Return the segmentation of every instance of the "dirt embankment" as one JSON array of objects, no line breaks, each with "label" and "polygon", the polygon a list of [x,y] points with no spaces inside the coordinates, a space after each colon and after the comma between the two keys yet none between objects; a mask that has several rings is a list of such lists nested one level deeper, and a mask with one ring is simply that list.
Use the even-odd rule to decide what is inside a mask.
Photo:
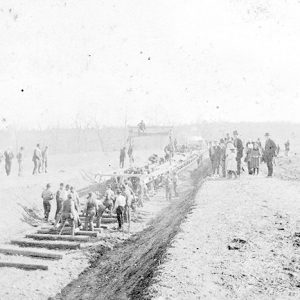
[{"label": "dirt embankment", "polygon": [[148,227],[144,230],[123,243],[118,245],[111,251],[100,247],[95,250],[95,258],[92,262],[91,267],[81,274],[78,279],[72,282],[57,295],[54,299],[148,299],[151,297],[146,294],[146,289],[150,284],[154,273],[161,262],[173,238],[179,230],[181,222],[185,219],[193,206],[195,194],[200,186],[201,179],[208,174],[209,166],[206,161],[200,169],[193,172],[185,171],[184,183],[179,187],[180,197],[173,202],[160,213],[156,218],[152,220]]},{"label": "dirt embankment", "polygon": [[275,172],[276,170],[275,175],[280,178],[286,180],[300,180],[300,156],[295,153],[294,154],[290,154],[289,158],[284,156],[279,157],[276,161]]},{"label": "dirt embankment", "polygon": [[164,263],[160,265],[149,291],[154,298],[159,297],[163,299],[196,299],[246,299],[300,299],[300,256],[299,247],[300,225],[300,187],[298,182],[291,180],[281,180],[277,178],[266,178],[264,174],[257,176],[243,174],[238,180],[207,180],[196,197],[194,208],[186,220],[182,223],[180,232],[174,239],[172,245],[168,249]]}]

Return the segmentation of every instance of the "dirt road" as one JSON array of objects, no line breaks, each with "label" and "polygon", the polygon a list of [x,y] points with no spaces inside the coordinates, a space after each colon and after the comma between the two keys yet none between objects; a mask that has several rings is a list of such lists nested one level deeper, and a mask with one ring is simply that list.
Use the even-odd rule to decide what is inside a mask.
[{"label": "dirt road", "polygon": [[293,234],[300,231],[298,223],[300,219],[300,187],[297,181],[285,181],[275,178],[269,179],[262,175],[258,177],[245,175],[238,180],[211,180],[204,183],[196,198],[196,206],[187,219],[181,226],[181,232],[177,235],[167,253],[167,257],[156,273],[147,293],[149,298],[172,299],[300,299],[300,239]]}]

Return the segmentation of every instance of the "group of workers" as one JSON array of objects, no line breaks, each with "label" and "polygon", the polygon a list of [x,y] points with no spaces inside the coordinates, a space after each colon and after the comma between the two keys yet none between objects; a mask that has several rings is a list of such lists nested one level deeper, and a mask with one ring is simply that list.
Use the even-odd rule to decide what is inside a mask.
[{"label": "group of workers", "polygon": [[232,137],[228,133],[225,138],[221,138],[220,141],[209,142],[209,155],[212,167],[212,176],[216,177],[216,176],[232,178],[233,175],[236,179],[241,173],[242,169],[242,159],[244,156],[244,161],[247,165],[248,170],[248,174],[253,174],[251,175],[259,174],[260,162],[264,162],[267,164],[268,172],[268,177],[272,177],[273,173],[273,167],[274,159],[278,154],[279,148],[271,138],[269,133],[265,133],[265,145],[263,146],[259,138],[258,138],[256,142],[252,141],[247,142],[244,149],[243,143],[239,136],[238,132],[235,130]]},{"label": "group of workers", "polygon": [[[135,171],[136,168],[127,169],[126,176],[113,177],[110,181],[106,182],[106,189],[104,195],[99,191],[88,194],[83,210],[80,205],[79,196],[74,187],[61,183],[59,188],[56,193],[52,192],[50,183],[48,183],[42,194],[45,221],[49,221],[52,200],[56,199],[55,228],[62,232],[66,223],[69,223],[71,227],[71,234],[74,235],[76,228],[83,228],[86,230],[94,230],[94,221],[98,229],[101,225],[101,220],[105,211],[111,216],[115,211],[118,223],[118,229],[122,230],[124,222],[130,220],[130,211],[136,212],[137,206],[142,206],[145,199],[150,201],[150,196],[154,195],[156,189],[163,186],[165,187],[165,192],[166,200],[170,201],[173,195],[178,196],[177,188],[178,182],[178,176],[176,172],[167,172],[152,178],[146,182],[146,177],[149,173],[146,166]],[[85,218],[84,224],[81,223],[80,216],[81,212]]]},{"label": "group of workers", "polygon": [[[3,159],[4,159],[4,163],[5,171],[7,176],[10,176],[12,169],[12,163],[14,158],[16,157],[17,160],[18,166],[18,176],[22,176],[23,175],[24,167],[24,148],[22,145],[17,152],[15,156],[12,150],[9,148],[2,153],[0,153],[0,164]],[[38,143],[35,149],[34,148],[33,156],[32,160],[34,164],[33,175],[44,172],[47,173],[48,167],[48,146],[45,146],[43,150],[41,149],[39,144]]]},{"label": "group of workers", "polygon": [[[122,182],[117,182],[114,189],[113,189],[111,184],[107,184],[105,193],[102,198],[99,193],[89,193],[87,197],[84,209],[81,211],[79,196],[74,187],[61,183],[59,188],[56,193],[52,192],[50,184],[47,184],[41,196],[43,200],[44,214],[45,221],[49,221],[49,216],[51,209],[51,204],[52,200],[56,199],[55,227],[62,230],[66,222],[70,224],[72,229],[71,233],[74,234],[76,228],[84,227],[87,230],[94,230],[94,221],[97,221],[96,226],[100,227],[103,214],[106,210],[111,215],[116,212],[119,228],[122,229],[125,220],[127,220],[131,209],[135,212],[136,206],[144,200],[137,197],[142,197],[149,200],[148,188],[144,181],[140,179],[138,192],[134,193],[131,180],[124,180]],[[82,211],[85,218],[85,224],[81,224],[80,218],[79,216]]]}]

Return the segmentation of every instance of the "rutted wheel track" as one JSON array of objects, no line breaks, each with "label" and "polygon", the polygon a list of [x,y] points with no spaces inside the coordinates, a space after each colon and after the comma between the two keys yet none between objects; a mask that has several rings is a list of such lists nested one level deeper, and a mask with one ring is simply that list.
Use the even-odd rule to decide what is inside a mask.
[{"label": "rutted wheel track", "polygon": [[101,248],[96,250],[97,257],[92,264],[91,267],[81,274],[78,279],[74,281],[64,288],[54,299],[151,299],[147,292],[147,288],[150,284],[157,267],[161,262],[173,238],[179,230],[181,222],[185,219],[190,210],[192,209],[195,195],[201,185],[202,180],[207,174],[210,165],[205,161],[201,169],[192,173],[192,177],[189,181],[188,187],[182,192],[178,200],[173,202],[156,217],[146,229],[130,238],[130,239],[119,245],[111,251]]}]

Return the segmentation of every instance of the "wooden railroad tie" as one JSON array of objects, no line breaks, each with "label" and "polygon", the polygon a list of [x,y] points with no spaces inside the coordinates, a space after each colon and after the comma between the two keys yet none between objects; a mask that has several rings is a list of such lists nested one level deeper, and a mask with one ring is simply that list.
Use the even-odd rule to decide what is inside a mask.
[{"label": "wooden railroad tie", "polygon": [[[115,218],[102,218],[101,221],[102,224],[107,224],[116,223],[117,221],[117,219]],[[85,219],[87,218],[83,217],[80,217],[81,222],[85,223]],[[96,223],[96,217],[94,220],[94,223]]]},{"label": "wooden railroad tie", "polygon": [[31,257],[47,259],[51,259],[55,260],[62,259],[63,257],[63,255],[55,252],[45,251],[36,251],[36,249],[32,249],[28,250],[15,248],[1,247],[0,249],[0,253],[8,255],[17,255]]},{"label": "wooden railroad tie", "polygon": [[13,240],[12,239],[11,244],[18,245],[22,247],[35,247],[51,249],[67,249],[72,250],[79,249],[80,247],[80,243],[75,242],[55,241],[41,241],[27,240],[23,239],[25,240]]},{"label": "wooden railroad tie", "polygon": [[49,234],[28,234],[27,233],[26,238],[31,238],[37,240],[48,240],[57,241],[55,240],[64,241],[68,241],[83,242],[87,242],[91,239],[90,238],[89,236],[77,236],[67,235]]},{"label": "wooden railroad tie", "polygon": [[[75,231],[75,236],[84,236],[95,237],[95,238],[99,236],[99,234],[98,232],[88,231],[77,231],[76,233]],[[41,229],[37,231],[37,234],[58,234],[58,233],[57,229],[56,231],[45,229]],[[65,228],[62,233],[62,235],[69,235],[71,234],[71,230],[69,228]]]},{"label": "wooden railroad tie", "polygon": [[0,267],[11,267],[28,270],[48,270],[48,266],[44,265],[32,264],[23,263],[13,262],[8,262],[0,261]]}]

